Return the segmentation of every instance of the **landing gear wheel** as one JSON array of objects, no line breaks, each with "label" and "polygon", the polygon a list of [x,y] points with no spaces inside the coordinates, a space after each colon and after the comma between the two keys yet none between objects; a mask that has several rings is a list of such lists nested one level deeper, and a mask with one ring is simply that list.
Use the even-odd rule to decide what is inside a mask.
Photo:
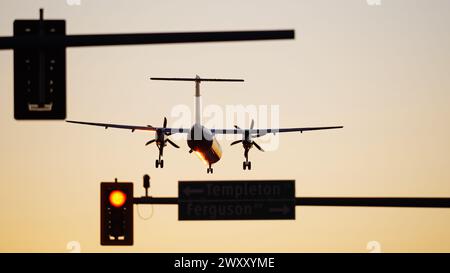
[{"label": "landing gear wheel", "polygon": [[161,160],[160,163],[161,168],[165,167],[164,166],[164,160]]},{"label": "landing gear wheel", "polygon": [[158,168],[159,166],[159,160],[156,160],[155,163],[155,167]]},{"label": "landing gear wheel", "polygon": [[243,170],[247,170],[245,169],[251,170],[251,162],[249,161],[245,162],[243,162]]},{"label": "landing gear wheel", "polygon": [[208,168],[207,169],[207,173],[211,173],[212,174],[213,173],[213,169],[210,167]]}]

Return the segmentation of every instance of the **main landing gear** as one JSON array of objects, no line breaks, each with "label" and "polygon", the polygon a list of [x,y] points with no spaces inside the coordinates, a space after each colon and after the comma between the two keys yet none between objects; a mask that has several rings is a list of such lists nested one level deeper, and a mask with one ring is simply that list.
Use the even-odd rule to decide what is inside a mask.
[{"label": "main landing gear", "polygon": [[[168,143],[174,147],[177,148],[181,148],[167,137],[171,135],[171,133],[170,132],[166,132],[167,126],[167,118],[164,118],[163,127],[159,128],[156,129],[156,134],[155,138],[149,141],[145,144],[146,146],[150,144],[155,143],[158,148],[159,152],[159,157],[155,162],[155,167],[157,168],[161,167],[162,169],[164,166],[164,160],[162,160],[163,153],[164,147],[168,145],[166,144]],[[150,125],[148,125],[148,127],[153,127]]]},{"label": "main landing gear", "polygon": [[164,160],[161,159],[161,158],[163,154],[163,147],[162,145],[159,149],[159,157],[155,162],[155,166],[156,168],[160,167],[163,168],[164,166]]},{"label": "main landing gear", "polygon": [[245,161],[243,163],[243,170],[246,170],[248,167],[248,170],[251,170],[251,163],[252,162],[248,161],[248,155],[249,149],[246,148],[244,153],[245,159]]},{"label": "main landing gear", "polygon": [[248,170],[251,170],[251,162],[249,161],[244,161],[243,164],[243,170],[246,170],[248,167]]}]

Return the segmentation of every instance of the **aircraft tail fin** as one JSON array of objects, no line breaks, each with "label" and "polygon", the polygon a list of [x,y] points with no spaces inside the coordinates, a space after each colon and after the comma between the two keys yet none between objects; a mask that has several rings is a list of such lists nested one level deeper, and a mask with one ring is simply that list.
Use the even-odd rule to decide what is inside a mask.
[{"label": "aircraft tail fin", "polygon": [[202,107],[201,100],[200,87],[200,83],[205,81],[214,82],[244,82],[244,80],[242,79],[230,79],[208,78],[200,78],[198,75],[194,78],[178,78],[156,77],[152,77],[149,79],[153,80],[174,81],[194,81],[195,83],[195,123],[200,125],[201,123],[201,117]]}]

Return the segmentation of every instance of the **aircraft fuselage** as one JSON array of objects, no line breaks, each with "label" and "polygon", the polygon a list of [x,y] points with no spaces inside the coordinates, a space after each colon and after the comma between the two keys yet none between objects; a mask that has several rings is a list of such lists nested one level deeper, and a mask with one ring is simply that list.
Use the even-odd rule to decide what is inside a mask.
[{"label": "aircraft fuselage", "polygon": [[215,163],[219,161],[222,155],[222,151],[219,142],[215,138],[211,131],[207,128],[199,124],[194,124],[191,128],[188,137],[187,143],[191,150],[206,164],[210,166]]}]

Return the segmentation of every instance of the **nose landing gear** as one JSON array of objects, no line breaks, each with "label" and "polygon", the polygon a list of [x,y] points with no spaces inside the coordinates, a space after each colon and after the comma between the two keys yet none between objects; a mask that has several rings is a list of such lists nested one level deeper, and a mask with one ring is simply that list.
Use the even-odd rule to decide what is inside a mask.
[{"label": "nose landing gear", "polygon": [[160,166],[162,169],[164,166],[164,160],[158,159],[155,161],[155,167],[158,168]]},{"label": "nose landing gear", "polygon": [[209,173],[213,174],[213,167],[212,169],[211,164],[209,164],[209,167],[207,169],[207,173]]}]

